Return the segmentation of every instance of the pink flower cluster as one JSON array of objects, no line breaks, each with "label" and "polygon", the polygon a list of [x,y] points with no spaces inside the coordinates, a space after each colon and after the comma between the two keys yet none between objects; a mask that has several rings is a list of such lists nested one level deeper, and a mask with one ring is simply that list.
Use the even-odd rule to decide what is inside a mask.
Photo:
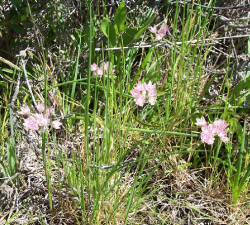
[{"label": "pink flower cluster", "polygon": [[[25,104],[22,108],[21,106],[21,111],[19,112],[18,113],[25,116],[28,116],[28,118],[24,120],[23,126],[28,130],[36,131],[40,128],[38,127],[46,127],[48,126],[50,122],[50,118],[49,117],[51,113],[54,113],[54,108],[52,107],[48,108],[47,106],[45,115],[43,115],[43,113],[45,109],[45,107],[43,103],[39,103],[37,106],[38,112],[40,113],[36,113],[32,115],[31,114],[30,108],[26,105]],[[63,124],[58,120],[56,120],[52,122],[52,127],[55,129],[60,129],[60,126]]]},{"label": "pink flower cluster", "polygon": [[135,97],[135,103],[140,106],[143,106],[147,99],[149,104],[154,105],[155,105],[156,99],[156,85],[149,81],[148,85],[147,83],[141,84],[141,82],[138,82],[136,86],[130,92],[133,97]]},{"label": "pink flower cluster", "polygon": [[99,77],[103,76],[103,72],[106,73],[112,74],[114,73],[114,69],[112,67],[111,63],[107,62],[106,63],[102,63],[101,67],[98,67],[97,64],[93,63],[91,66],[91,71],[92,71],[94,76],[96,77],[99,76]]},{"label": "pink flower cluster", "polygon": [[158,41],[162,40],[162,39],[166,34],[166,33],[169,29],[168,25],[164,25],[163,28],[162,28],[158,30],[157,29],[157,25],[153,25],[155,26],[149,28],[149,29],[152,33],[156,34],[155,40]]},{"label": "pink flower cluster", "polygon": [[201,141],[210,145],[212,145],[213,144],[215,139],[215,135],[218,135],[221,141],[226,143],[227,142],[230,140],[228,139],[230,138],[226,137],[227,133],[227,131],[225,130],[228,125],[226,122],[226,121],[219,119],[215,120],[213,124],[211,124],[207,125],[207,123],[204,117],[201,117],[201,119],[196,119],[197,121],[196,125],[200,126],[202,130],[201,137]]}]

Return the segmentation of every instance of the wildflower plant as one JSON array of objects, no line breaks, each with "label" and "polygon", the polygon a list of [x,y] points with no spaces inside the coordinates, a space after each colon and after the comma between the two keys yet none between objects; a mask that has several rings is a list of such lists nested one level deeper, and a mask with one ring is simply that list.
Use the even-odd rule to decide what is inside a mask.
[{"label": "wildflower plant", "polygon": [[[37,105],[37,109],[39,113],[34,113],[32,114],[29,107],[26,105],[25,105],[22,107],[20,112],[17,112],[21,115],[28,116],[28,118],[24,119],[23,126],[28,130],[37,131],[40,129],[38,128],[47,127],[50,123],[50,117],[53,112],[54,114],[54,108],[52,107],[47,107],[44,116],[43,114],[45,107],[43,103],[40,103]],[[55,129],[60,129],[60,126],[63,124],[58,120],[54,120],[56,121],[52,121],[52,127]]]},{"label": "wildflower plant", "polygon": [[156,96],[156,84],[153,84],[150,80],[148,84],[145,84],[147,83],[141,84],[141,82],[138,82],[136,86],[130,92],[133,97],[135,97],[135,102],[138,106],[142,106],[147,102],[152,105],[155,105],[157,97]]},{"label": "wildflower plant", "polygon": [[108,62],[103,62],[99,68],[96,63],[93,63],[91,66],[91,71],[93,72],[93,76],[96,77],[103,77],[101,76],[106,75],[108,74],[113,75],[115,71],[113,68],[112,64],[111,63],[107,61]]},{"label": "wildflower plant", "polygon": [[213,124],[207,124],[207,123],[204,117],[201,117],[201,119],[196,118],[197,122],[196,125],[201,127],[202,130],[201,135],[201,141],[210,145],[214,144],[216,134],[219,137],[222,142],[226,143],[230,140],[229,139],[227,136],[227,131],[225,130],[228,125],[226,122],[226,121],[219,119],[215,120]]},{"label": "wildflower plant", "polygon": [[[51,49],[51,63],[46,64],[48,56],[42,47],[43,60],[37,60],[29,65],[33,74],[26,79],[26,83],[37,76],[44,75],[44,80],[37,79],[40,86],[33,85],[30,94],[34,90],[48,100],[47,93],[55,88],[57,97],[68,122],[65,127],[66,132],[48,132],[49,128],[60,129],[62,122],[53,119],[54,109],[48,107],[46,102],[37,104],[36,111],[27,105],[22,106],[19,113],[23,119],[25,130],[42,132],[42,157],[47,183],[46,192],[52,216],[66,208],[67,216],[75,216],[79,224],[104,224],[114,220],[116,224],[152,223],[163,224],[173,221],[168,217],[177,209],[182,210],[176,202],[175,191],[165,199],[164,194],[173,183],[173,190],[183,190],[184,210],[195,210],[198,215],[199,223],[211,217],[208,207],[201,205],[197,208],[188,202],[190,190],[189,176],[184,176],[191,171],[184,167],[205,165],[215,173],[211,175],[211,180],[220,173],[226,171],[227,181],[232,183],[233,203],[237,203],[239,196],[249,179],[250,169],[245,172],[249,162],[245,133],[240,134],[241,149],[238,154],[235,138],[231,145],[228,136],[228,124],[230,120],[230,135],[235,126],[228,115],[228,104],[223,105],[224,112],[216,105],[211,109],[203,105],[202,110],[227,118],[227,122],[218,118],[211,124],[203,117],[197,119],[196,125],[201,127],[201,134],[194,133],[195,127],[190,120],[196,113],[200,113],[201,99],[206,98],[207,87],[200,86],[202,78],[209,77],[210,72],[204,71],[213,38],[210,23],[212,10],[193,6],[189,3],[177,3],[175,12],[167,8],[163,15],[144,4],[148,12],[142,10],[142,18],[135,16],[136,11],[130,1],[117,1],[120,7],[112,6],[112,11],[103,4],[97,7],[95,2],[84,1],[84,13],[74,8],[75,13],[69,18],[67,10],[63,14],[64,7],[60,7],[60,13],[56,13],[59,23],[50,17],[54,10],[42,20],[36,19],[37,15],[33,15],[35,21],[45,21],[48,34],[53,34],[39,40],[43,46],[48,46],[52,42],[59,45],[66,40],[65,44]],[[6,134],[8,158],[9,173],[4,173],[5,177],[15,174],[18,168],[15,158],[15,145],[17,134],[10,110],[11,140],[7,132],[8,112],[6,111],[1,126],[3,139]],[[153,42],[164,40],[170,25],[172,29],[166,45],[143,45],[150,36]],[[6,81],[0,81],[3,88],[12,87],[6,84],[11,79],[14,84],[16,72],[12,71],[13,77],[8,75]],[[134,103],[141,107],[149,104],[155,107],[140,108],[135,116],[133,108]],[[160,18],[169,21],[169,26],[161,22],[160,26],[152,24]],[[71,21],[70,30],[67,22],[79,14],[82,22]],[[198,179],[193,184],[201,183],[207,193],[214,193]],[[241,89],[240,85],[233,93],[234,98],[239,97]],[[181,216],[176,216],[174,223],[185,222]],[[86,53],[88,63],[82,63],[82,52]],[[177,180],[178,174],[183,178],[188,177],[188,182]],[[33,210],[31,220],[40,212]],[[211,144],[209,152],[206,147],[202,143]],[[1,159],[5,158],[3,143]],[[58,3],[50,3],[57,10]],[[7,72],[6,68],[1,68],[1,74]],[[67,204],[60,200],[67,196]],[[115,80],[114,67],[119,78]],[[240,124],[234,130],[243,129]],[[47,215],[39,215],[42,221]],[[81,25],[75,30],[73,24]],[[26,96],[27,92],[16,97]],[[39,158],[39,176],[41,170]],[[8,106],[7,97],[4,105]],[[19,57],[27,57],[21,53]],[[224,83],[220,87],[223,92]],[[10,97],[13,90],[9,89]],[[72,211],[68,212],[68,205]]]},{"label": "wildflower plant", "polygon": [[30,109],[26,104],[20,108],[21,110],[22,111],[18,112],[18,114],[28,116],[30,115]]},{"label": "wildflower plant", "polygon": [[159,41],[163,39],[164,36],[166,36],[166,33],[169,29],[168,25],[166,23],[161,29],[157,30],[157,25],[153,25],[155,26],[149,28],[150,31],[155,34],[155,41]]}]

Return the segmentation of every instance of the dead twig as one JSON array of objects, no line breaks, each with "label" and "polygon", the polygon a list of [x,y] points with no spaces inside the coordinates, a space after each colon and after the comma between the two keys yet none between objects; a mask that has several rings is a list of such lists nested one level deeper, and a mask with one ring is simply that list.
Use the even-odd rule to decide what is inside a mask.
[{"label": "dead twig", "polygon": [[[177,2],[177,1],[165,3],[161,3],[157,2],[154,0],[148,0],[148,5],[162,6],[166,6],[175,5],[178,3],[179,4],[181,5],[192,4],[195,6],[197,6],[203,8],[218,10],[223,10],[236,9],[241,8],[250,7],[250,4],[239,5],[237,6],[224,7],[208,6],[196,3],[192,1],[179,1]],[[140,2],[139,0],[138,2]]]},{"label": "dead twig", "polygon": [[20,173],[18,171],[16,174],[10,177],[0,178],[2,179],[6,179],[3,184],[4,185],[8,184],[8,183],[17,177]]},{"label": "dead twig", "polygon": [[15,101],[16,101],[20,86],[20,75],[19,73],[18,77],[15,89],[15,91],[12,97],[11,102],[9,105],[11,110],[12,110],[12,114],[13,112]]},{"label": "dead twig", "polygon": [[25,77],[26,83],[28,87],[29,91],[30,94],[33,102],[33,104],[37,112],[38,112],[38,107],[32,91],[31,87],[29,83],[28,77],[25,66],[25,63],[23,58],[21,58],[21,63]]},{"label": "dead twig", "polygon": [[[172,50],[174,50],[174,47],[170,44],[166,42],[163,43],[150,45],[148,45],[132,46],[120,48],[106,48],[100,49],[102,48],[96,48],[95,51],[106,50],[117,50],[124,49],[141,48],[149,48],[154,47],[165,46]],[[203,67],[200,68],[205,71],[213,74],[223,75],[227,74],[226,73],[215,70],[213,70]],[[184,56],[184,58],[185,60],[190,61],[188,57],[189,56]],[[181,53],[179,51],[175,49],[176,53],[179,54]],[[197,65],[196,63],[192,63],[193,66],[197,67]]]},{"label": "dead twig", "polygon": [[9,80],[9,79],[0,74],[0,77],[4,80],[10,83],[16,84],[17,86],[17,82]]}]

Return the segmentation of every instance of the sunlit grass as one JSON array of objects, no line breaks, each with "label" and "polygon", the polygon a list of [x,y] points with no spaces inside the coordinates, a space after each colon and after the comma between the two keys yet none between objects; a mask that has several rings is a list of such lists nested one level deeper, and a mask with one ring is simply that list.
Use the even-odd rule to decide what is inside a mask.
[{"label": "sunlit grass", "polygon": [[[125,4],[120,4],[113,18],[109,16],[111,8],[99,3],[94,7],[88,0],[85,8],[80,8],[83,24],[76,24],[65,4],[61,4],[61,12],[57,8],[57,3],[46,5],[51,9],[44,19],[43,37],[35,37],[36,42],[41,44],[38,49],[30,52],[28,57],[18,56],[22,62],[27,63],[25,71],[32,86],[29,90],[24,83],[20,89],[13,112],[8,108],[15,86],[7,81],[0,83],[4,90],[0,93],[3,100],[1,107],[1,158],[0,167],[4,177],[13,176],[18,170],[18,164],[23,155],[15,152],[16,146],[25,140],[20,131],[16,128],[18,123],[22,132],[27,134],[26,140],[35,142],[37,147],[31,147],[43,165],[49,209],[52,216],[61,210],[66,211],[81,224],[139,224],[151,222],[156,224],[173,222],[171,215],[167,216],[172,207],[178,205],[192,214],[194,220],[222,222],[211,211],[200,209],[198,204],[193,206],[185,196],[193,182],[195,191],[204,196],[206,192],[214,193],[220,190],[235,208],[246,199],[250,169],[249,164],[249,147],[246,124],[246,110],[236,103],[236,99],[243,99],[243,95],[240,91],[242,83],[230,91],[231,79],[226,73],[218,96],[212,99],[206,93],[218,74],[209,77],[209,73],[205,70],[210,48],[215,21],[209,17],[213,10],[200,7],[193,8],[191,4],[183,6],[176,4],[175,10],[163,7],[161,12],[164,17],[164,22],[158,19],[152,8],[144,8],[143,16],[133,17],[136,9],[129,11]],[[55,118],[59,118],[63,123],[61,130],[49,129],[40,129],[29,138],[30,132],[22,128],[23,118],[17,114],[23,104],[35,105],[30,92],[37,101],[56,108]],[[230,125],[227,127],[229,142],[224,143],[216,139],[212,146],[200,142],[201,129],[194,123],[204,115],[211,125],[216,119],[223,119]],[[150,81],[157,85],[156,104],[145,103],[142,107],[137,105],[131,92],[138,82],[149,83]],[[10,61],[3,61],[0,74],[13,82],[18,74],[25,81],[25,76]],[[149,27],[159,23],[168,25],[169,29],[161,42],[155,40],[155,35],[150,32]],[[90,70],[93,62],[100,66],[109,61],[114,69],[114,74],[110,71],[100,77]],[[34,28],[40,26],[35,14],[32,20]],[[249,89],[249,77],[245,88]],[[129,46],[137,46],[133,48],[122,48]],[[196,177],[195,170],[200,171]],[[162,42],[162,46],[154,46]],[[41,215],[40,222],[44,223]]]}]

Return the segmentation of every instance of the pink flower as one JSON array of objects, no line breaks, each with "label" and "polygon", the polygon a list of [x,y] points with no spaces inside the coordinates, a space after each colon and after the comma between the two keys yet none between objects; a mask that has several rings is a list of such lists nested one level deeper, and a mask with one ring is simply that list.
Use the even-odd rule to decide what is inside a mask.
[{"label": "pink flower", "polygon": [[146,102],[146,98],[148,99],[148,103],[152,105],[154,105],[156,102],[156,85],[149,81],[148,85],[147,83],[141,84],[141,82],[138,82],[134,88],[130,92],[133,97],[135,97],[135,103],[140,106],[144,106],[142,105]]},{"label": "pink flower", "polygon": [[30,116],[28,115],[30,115],[30,111],[29,107],[25,104],[22,108],[21,106],[21,111],[17,113],[19,114],[24,115]]},{"label": "pink flower", "polygon": [[227,143],[229,140],[229,138],[225,136],[221,136],[223,137],[220,137],[220,140],[225,143]]},{"label": "pink flower", "polygon": [[103,68],[98,68],[97,70],[97,74],[100,76],[104,75],[103,74]]},{"label": "pink flower", "polygon": [[225,130],[228,125],[226,122],[226,121],[219,119],[217,120],[215,120],[213,124],[215,128],[217,134],[220,138],[222,142],[226,142],[225,143],[229,141],[229,138],[226,137],[227,133],[227,131]]},{"label": "pink flower", "polygon": [[197,119],[199,118],[195,119],[197,120],[197,123],[194,123],[198,126],[201,126],[202,127],[206,125],[207,125],[205,118],[202,116],[201,119]]},{"label": "pink flower", "polygon": [[105,64],[104,62],[104,66],[102,67],[104,67],[104,71],[107,72],[108,72],[109,67],[109,63],[108,60]]},{"label": "pink flower", "polygon": [[135,87],[130,91],[132,92],[130,92],[132,96],[137,98],[141,96],[140,95],[142,94],[142,92],[146,91],[145,86],[144,84],[141,84],[141,82],[138,82]]},{"label": "pink flower", "polygon": [[136,90],[135,88],[130,91],[130,92],[133,97],[138,98],[140,97],[141,93],[141,91],[137,89]]},{"label": "pink flower", "polygon": [[105,72],[109,74],[114,74],[115,70],[113,69],[112,65],[108,60],[106,63],[105,62],[103,67]]},{"label": "pink flower", "polygon": [[217,128],[216,132],[219,137],[223,137],[227,135],[227,131],[223,130],[218,130]]},{"label": "pink flower", "polygon": [[93,63],[91,66],[91,71],[94,71],[92,72],[97,71],[98,67],[97,64]]},{"label": "pink flower", "polygon": [[156,84],[153,84],[150,80],[148,84],[145,84],[145,90],[147,90],[148,101],[150,103],[148,104],[155,105],[156,101]]},{"label": "pink flower", "polygon": [[142,95],[140,96],[139,97],[135,99],[135,103],[140,106],[143,106],[145,102],[145,96]]},{"label": "pink flower", "polygon": [[208,124],[210,125],[206,125],[202,127],[201,140],[204,143],[206,143],[210,145],[214,143],[215,138],[214,137],[215,133],[214,128],[212,125],[213,124]]},{"label": "pink flower", "polygon": [[51,107],[47,107],[46,110],[45,116],[46,115],[48,118],[52,112],[53,115],[54,111],[54,109],[51,105]]},{"label": "pink flower", "polygon": [[168,29],[168,25],[165,25],[164,27],[158,30],[158,34],[162,36],[163,38],[165,36],[167,31],[168,31],[169,27]]},{"label": "pink flower", "polygon": [[94,77],[99,76],[103,76],[104,71],[107,75],[107,73],[112,74],[113,74],[115,70],[113,68],[110,62],[106,61],[108,62],[104,62],[100,64],[102,65],[99,67],[98,68],[97,64],[93,63],[91,66],[91,71],[93,71],[93,75]]},{"label": "pink flower", "polygon": [[145,84],[141,84],[141,82],[138,82],[138,83],[136,87],[137,89],[143,92],[146,91],[146,84],[144,83]]},{"label": "pink flower", "polygon": [[217,120],[215,120],[213,124],[214,124],[218,131],[219,130],[224,130],[228,125],[226,122],[226,121],[219,119]]},{"label": "pink flower", "polygon": [[58,120],[56,120],[52,122],[52,125],[54,129],[60,129],[60,126],[63,124]]},{"label": "pink flower", "polygon": [[148,96],[150,97],[154,97],[156,94],[156,84],[153,84],[150,80],[149,83],[145,85],[145,88],[148,92]]},{"label": "pink flower", "polygon": [[159,34],[156,34],[156,35],[155,41],[159,41],[162,40],[163,36]]},{"label": "pink flower", "polygon": [[37,109],[39,113],[42,113],[45,109],[45,107],[43,103],[38,103],[37,105]]},{"label": "pink flower", "polygon": [[39,129],[37,121],[34,117],[30,116],[28,119],[24,119],[24,121],[23,126],[27,129],[34,130],[32,131],[37,131]]},{"label": "pink flower", "polygon": [[49,109],[49,112],[52,114],[56,113],[55,112],[55,110],[53,106],[52,105]]},{"label": "pink flower", "polygon": [[201,119],[195,119],[198,121],[195,124],[202,127],[201,137],[201,141],[210,145],[212,145],[213,144],[215,139],[215,135],[219,135],[218,136],[222,142],[226,142],[225,143],[229,141],[229,138],[225,136],[227,135],[227,131],[225,130],[228,125],[226,122],[226,121],[219,119],[214,121],[214,123],[212,124],[207,125],[206,121],[204,117],[201,117]]},{"label": "pink flower", "polygon": [[148,96],[151,97],[155,97],[156,93],[156,89],[150,89],[148,92]]},{"label": "pink flower", "polygon": [[149,104],[154,105],[155,105],[156,101],[156,97],[149,97],[148,100]]},{"label": "pink flower", "polygon": [[154,26],[149,28],[149,29],[151,32],[156,34],[157,32],[157,26],[155,24]]},{"label": "pink flower", "polygon": [[166,35],[166,31],[167,32],[169,28],[168,25],[164,25],[162,28],[157,31],[157,27],[155,24],[154,26],[149,28],[149,29],[152,33],[156,34],[155,40],[158,41],[162,40],[162,38]]},{"label": "pink flower", "polygon": [[[24,119],[23,126],[28,130],[36,131],[40,128],[38,127],[47,127],[50,123],[50,114],[55,112],[53,107],[48,107],[46,108],[46,112],[43,116],[43,114],[45,107],[43,103],[39,103],[37,108],[40,113],[34,113],[33,116],[30,116],[26,119]],[[25,105],[24,107],[21,107],[21,111],[20,114],[26,115],[30,114],[30,112],[29,108]],[[52,122],[52,127],[53,125],[54,129],[60,129],[60,126],[63,124],[58,120],[56,120]]]},{"label": "pink flower", "polygon": [[44,114],[46,115],[36,113],[35,116],[34,116],[37,122],[38,126],[43,127],[49,126],[48,125],[50,121],[48,117],[48,115]]},{"label": "pink flower", "polygon": [[150,80],[148,84],[145,84],[145,89],[148,91],[154,89],[155,89],[156,84],[153,84],[152,81],[151,82]]}]

